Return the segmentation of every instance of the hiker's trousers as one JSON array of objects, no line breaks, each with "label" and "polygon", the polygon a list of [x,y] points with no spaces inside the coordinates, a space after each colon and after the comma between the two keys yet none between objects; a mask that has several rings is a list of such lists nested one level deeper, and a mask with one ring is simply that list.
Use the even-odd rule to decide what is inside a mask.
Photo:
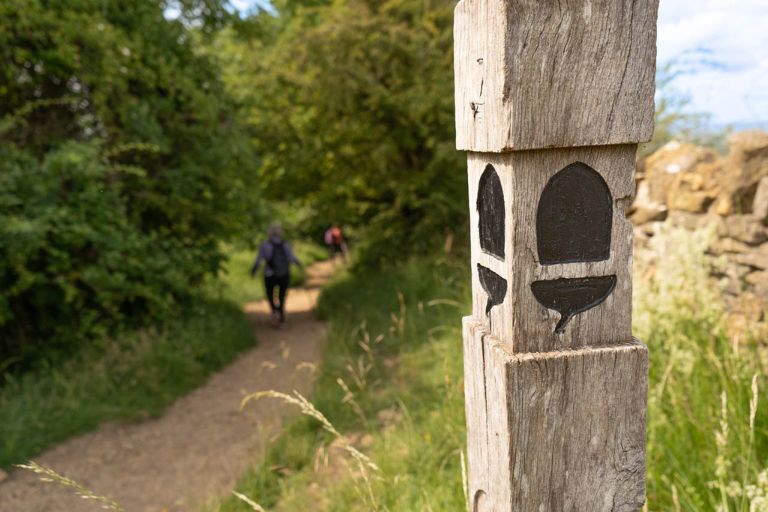
[{"label": "hiker's trousers", "polygon": [[[266,295],[270,305],[271,310],[273,314],[277,313],[281,322],[285,321],[285,303],[287,291],[290,280],[290,275],[281,276],[273,275],[264,277]],[[274,296],[275,288],[277,288],[278,302],[276,301]]]}]

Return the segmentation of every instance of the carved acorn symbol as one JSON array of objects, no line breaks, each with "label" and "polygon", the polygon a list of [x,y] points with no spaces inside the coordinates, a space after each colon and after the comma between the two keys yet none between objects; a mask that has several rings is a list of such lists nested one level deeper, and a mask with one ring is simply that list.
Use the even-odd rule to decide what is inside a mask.
[{"label": "carved acorn symbol", "polygon": [[[505,207],[503,191],[500,179],[494,167],[488,164],[479,180],[478,187],[477,206],[479,221],[478,227],[480,246],[483,251],[503,260],[505,256]],[[485,312],[489,315],[492,307],[499,305],[504,301],[507,289],[507,280],[488,268],[479,264],[477,264],[479,281],[488,296]]]},{"label": "carved acorn symbol", "polygon": [[[545,187],[539,200],[536,222],[537,248],[540,264],[547,265],[587,262],[607,260],[610,256],[613,203],[609,188],[601,175],[589,166],[581,162],[576,162],[567,166],[552,177]],[[571,318],[600,304],[612,293],[617,280],[615,275],[607,275],[537,281],[531,284],[533,295],[540,304],[559,313],[561,317],[555,328],[555,333],[562,333]]]},{"label": "carved acorn symbol", "polygon": [[504,244],[505,240],[505,208],[504,197],[500,179],[493,166],[488,164],[479,180],[478,187],[477,208],[479,216],[479,233],[480,245],[482,250],[503,260],[505,256]]}]

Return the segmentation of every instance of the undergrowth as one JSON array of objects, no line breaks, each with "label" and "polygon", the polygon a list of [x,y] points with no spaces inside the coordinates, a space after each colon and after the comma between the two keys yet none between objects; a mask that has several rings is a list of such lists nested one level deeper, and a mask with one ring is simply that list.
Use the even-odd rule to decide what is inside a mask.
[{"label": "undergrowth", "polygon": [[[383,272],[344,276],[323,293],[320,310],[330,320],[328,351],[311,402],[349,442],[360,448],[378,466],[376,471],[361,472],[342,452],[333,437],[311,416],[298,421],[277,439],[255,468],[242,478],[236,492],[267,510],[276,511],[454,511],[467,509],[462,480],[463,452],[465,445],[460,317],[470,310],[465,261],[412,262]],[[755,512],[768,509],[768,410],[765,406],[765,340],[746,339],[734,344],[725,333],[719,290],[707,279],[703,254],[707,233],[691,235],[676,231],[663,233],[657,240],[660,261],[652,275],[636,276],[635,333],[649,345],[651,360],[648,421],[648,499],[644,510]],[[253,506],[235,496],[210,508],[218,512],[253,510]]]}]

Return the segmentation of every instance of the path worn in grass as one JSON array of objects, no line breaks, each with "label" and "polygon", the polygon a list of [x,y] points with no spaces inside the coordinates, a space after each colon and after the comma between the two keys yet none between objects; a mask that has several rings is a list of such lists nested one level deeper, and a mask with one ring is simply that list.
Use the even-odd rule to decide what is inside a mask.
[{"label": "path worn in grass", "polygon": [[[333,273],[331,262],[320,262],[309,267],[306,286],[290,290],[287,304],[288,322],[282,330],[268,327],[268,306],[263,302],[246,304],[245,310],[253,324],[259,340],[257,347],[243,354],[222,371],[212,376],[205,385],[177,401],[158,419],[127,424],[119,423],[106,424],[96,431],[72,439],[37,457],[37,462],[75,480],[95,492],[113,498],[129,512],[193,511],[201,508],[209,499],[228,493],[234,486],[237,478],[252,464],[285,419],[297,412],[276,400],[252,401],[244,411],[239,410],[240,400],[249,392],[271,389],[287,392],[296,389],[305,394],[309,391],[325,338],[325,325],[316,319],[314,311],[320,288]],[[0,512],[88,512],[102,510],[97,503],[86,501],[53,484],[41,482],[28,471],[16,471],[0,485]]]}]

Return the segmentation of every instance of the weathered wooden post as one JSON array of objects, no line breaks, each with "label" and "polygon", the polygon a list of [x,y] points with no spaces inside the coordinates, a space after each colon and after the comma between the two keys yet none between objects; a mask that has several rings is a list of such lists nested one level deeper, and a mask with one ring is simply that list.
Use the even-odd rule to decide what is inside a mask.
[{"label": "weathered wooden post", "polygon": [[653,130],[657,0],[460,0],[455,11],[455,55],[457,148],[468,151],[474,314],[464,319],[465,382],[470,496],[474,512],[632,512],[641,508],[645,498],[645,424],[647,381],[647,349],[631,336],[631,298],[632,230],[624,212],[631,199],[637,143],[649,140]]}]

